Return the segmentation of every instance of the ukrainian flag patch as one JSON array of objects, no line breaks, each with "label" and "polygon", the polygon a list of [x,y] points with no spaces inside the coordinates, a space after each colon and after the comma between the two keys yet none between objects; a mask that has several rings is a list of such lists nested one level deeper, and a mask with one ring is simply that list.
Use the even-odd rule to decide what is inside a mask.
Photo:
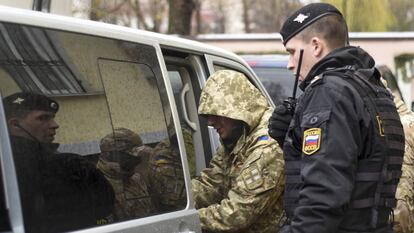
[{"label": "ukrainian flag patch", "polygon": [[258,141],[267,140],[270,138],[266,135],[262,136],[261,135],[258,139]]},{"label": "ukrainian flag patch", "polygon": [[304,131],[303,142],[302,152],[307,155],[311,155],[317,151],[319,150],[321,142],[321,128],[311,128],[309,129]]}]

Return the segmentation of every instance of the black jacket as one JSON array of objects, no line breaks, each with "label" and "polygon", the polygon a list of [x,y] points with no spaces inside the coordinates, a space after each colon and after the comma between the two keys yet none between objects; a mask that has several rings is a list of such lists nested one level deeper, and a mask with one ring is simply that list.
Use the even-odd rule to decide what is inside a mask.
[{"label": "black jacket", "polygon": [[21,137],[11,137],[13,153],[21,201],[26,232],[59,232],[80,229],[96,225],[98,219],[104,218],[110,214],[112,210],[114,201],[114,194],[113,189],[101,173],[91,164],[79,155],[66,153],[63,154],[55,153],[50,144],[43,144]]},{"label": "black jacket", "polygon": [[[360,48],[352,47],[345,47],[333,51],[315,65],[300,86],[304,91],[298,102],[294,116],[288,131],[284,146],[286,183],[284,198],[286,211],[291,225],[285,228],[286,232],[313,232],[317,233],[332,232],[373,232],[378,228],[389,228],[387,221],[390,212],[389,208],[381,207],[377,210],[378,216],[373,224],[373,207],[362,207],[359,203],[355,204],[353,200],[374,196],[378,181],[372,180],[365,186],[358,183],[358,175],[359,169],[369,169],[363,163],[376,166],[374,170],[382,168],[371,160],[378,160],[381,165],[386,155],[386,149],[373,149],[372,145],[380,144],[376,126],[359,92],[343,76],[338,68],[351,66],[355,69],[366,69],[374,71],[374,60]],[[384,101],[391,103],[389,112],[393,115],[398,133],[396,141],[402,142],[396,153],[402,158],[403,144],[402,128],[397,113],[390,97],[385,96]],[[379,87],[380,80],[377,73],[376,86],[386,92],[384,88]],[[323,75],[336,69],[335,75]],[[377,157],[373,159],[375,152]]]}]

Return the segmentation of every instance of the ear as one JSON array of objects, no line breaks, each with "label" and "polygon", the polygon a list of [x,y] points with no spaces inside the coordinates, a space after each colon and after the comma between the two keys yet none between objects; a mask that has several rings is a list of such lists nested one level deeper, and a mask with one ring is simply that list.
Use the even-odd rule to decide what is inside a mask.
[{"label": "ear", "polygon": [[19,119],[15,117],[12,117],[7,120],[9,133],[12,135],[20,135],[21,133],[21,128],[18,126],[20,125],[20,121]]},{"label": "ear", "polygon": [[326,48],[325,47],[325,43],[318,37],[313,37],[311,40],[311,44],[313,52],[313,56],[319,59],[320,58],[322,57]]},{"label": "ear", "polygon": [[13,129],[18,128],[19,124],[19,119],[15,117],[11,117],[11,118],[7,120],[8,124],[10,129]]}]

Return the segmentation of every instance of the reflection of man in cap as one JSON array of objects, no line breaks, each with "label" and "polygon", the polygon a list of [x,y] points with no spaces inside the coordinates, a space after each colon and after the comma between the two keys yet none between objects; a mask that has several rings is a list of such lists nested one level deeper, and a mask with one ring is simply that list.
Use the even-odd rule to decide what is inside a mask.
[{"label": "reflection of man in cap", "polygon": [[17,177],[24,222],[26,232],[57,232],[74,230],[95,225],[97,220],[111,214],[113,203],[113,190],[101,173],[93,166],[80,156],[73,154],[56,154],[57,143],[52,143],[58,126],[54,119],[59,107],[57,102],[43,95],[33,93],[21,92],[4,98],[3,102],[8,125]]},{"label": "reflection of man in cap", "polygon": [[113,216],[115,221],[119,221],[132,218],[144,217],[149,215],[154,211],[152,200],[149,194],[146,180],[141,176],[143,175],[135,171],[136,166],[140,163],[143,157],[148,157],[151,152],[151,148],[144,146],[139,135],[125,128],[116,128],[113,133],[107,134],[101,141],[100,146],[101,152],[97,166],[98,169],[104,174],[106,178],[111,184],[115,192],[115,203]]},{"label": "reflection of man in cap", "polygon": [[44,143],[49,143],[53,141],[56,133],[56,129],[60,126],[54,120],[56,112],[58,111],[59,107],[57,102],[43,95],[31,93],[17,93],[4,98],[4,102],[9,129],[12,135],[24,137]]},{"label": "reflection of man in cap", "polygon": [[[286,49],[290,56],[287,68],[296,71],[301,81],[300,87],[304,92],[298,101],[295,111],[290,111],[285,107],[277,106],[269,122],[269,134],[283,146],[284,153],[286,181],[284,195],[284,205],[289,222],[282,232],[392,232],[390,216],[395,205],[395,191],[401,172],[401,166],[404,149],[404,132],[397,111],[390,95],[381,83],[379,74],[372,57],[360,48],[347,45],[348,34],[345,20],[340,12],[334,6],[324,3],[314,3],[305,6],[294,13],[285,22],[280,32]],[[300,61],[301,50],[304,58]],[[300,63],[303,69],[297,69]]]}]

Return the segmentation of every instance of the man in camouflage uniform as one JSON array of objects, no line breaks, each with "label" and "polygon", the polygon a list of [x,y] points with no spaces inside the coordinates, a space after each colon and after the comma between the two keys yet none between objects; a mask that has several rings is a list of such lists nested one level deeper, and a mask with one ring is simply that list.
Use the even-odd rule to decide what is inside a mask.
[{"label": "man in camouflage uniform", "polygon": [[213,74],[207,81],[200,98],[199,114],[207,118],[208,125],[214,127],[220,135],[222,145],[212,159],[208,168],[204,169],[199,177],[192,180],[192,186],[195,204],[199,214],[203,231],[216,232],[278,232],[282,216],[281,196],[284,187],[283,168],[284,164],[281,150],[275,141],[268,136],[267,129],[268,120],[273,110],[269,105],[266,99],[257,88],[253,86],[243,74],[229,70],[221,70]]},{"label": "man in camouflage uniform", "polygon": [[140,173],[135,171],[135,167],[141,162],[142,157],[147,156],[151,153],[151,148],[144,146],[139,135],[130,130],[123,128],[116,128],[114,132],[107,135],[101,140],[100,145],[101,153],[96,167],[103,173],[112,186],[115,193],[115,199],[113,217],[115,221],[119,221],[134,218],[138,218],[147,216],[154,212],[154,207],[145,178]]},{"label": "man in camouflage uniform", "polygon": [[149,165],[150,166],[149,175],[151,186],[151,190],[156,196],[157,209],[162,212],[167,212],[182,209],[186,206],[186,194],[184,178],[184,174],[182,168],[179,149],[176,138],[175,135],[166,139],[158,143],[153,150],[150,158]]},{"label": "man in camouflage uniform", "polygon": [[[151,193],[155,193],[156,199],[157,210],[161,212],[166,212],[184,209],[186,205],[186,193],[184,177],[179,149],[176,135],[173,127],[171,124],[168,128],[170,137],[163,140],[156,145],[151,154],[149,162],[149,178],[151,189]],[[190,173],[192,177],[195,175],[195,162],[194,149],[191,136],[191,131],[182,126],[182,130],[184,139]]]},{"label": "man in camouflage uniform", "polygon": [[414,230],[414,116],[413,112],[407,109],[403,101],[399,98],[395,96],[394,101],[398,110],[399,115],[404,128],[405,138],[405,150],[404,159],[402,167],[402,175],[399,182],[396,193],[397,205],[394,211],[395,220],[394,231],[397,233],[412,233]]}]

